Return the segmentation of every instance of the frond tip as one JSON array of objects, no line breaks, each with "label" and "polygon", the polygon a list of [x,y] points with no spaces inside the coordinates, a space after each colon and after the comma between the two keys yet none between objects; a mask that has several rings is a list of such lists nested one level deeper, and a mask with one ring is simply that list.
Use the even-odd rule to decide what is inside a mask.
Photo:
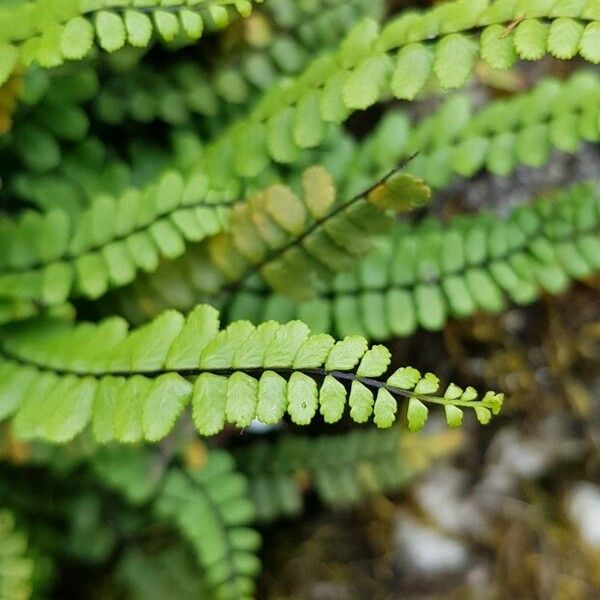
[{"label": "frond tip", "polygon": [[338,422],[347,412],[352,420],[361,424],[371,420],[380,428],[390,427],[398,416],[398,400],[409,400],[409,429],[418,430],[426,421],[428,404],[444,405],[451,427],[459,424],[458,414],[465,408],[473,409],[482,424],[499,411],[504,396],[490,392],[477,402],[477,392],[452,385],[440,396],[438,377],[409,367],[399,369],[383,380],[392,356],[384,345],[369,346],[365,338],[353,334],[339,341],[327,334],[313,334],[301,320],[282,324],[269,320],[256,327],[247,321],[237,321],[220,331],[218,312],[208,305],[200,305],[186,319],[174,310],[165,312],[151,323],[128,333],[125,321],[112,317],[98,324],[82,323],[75,326],[67,322],[42,319],[5,329],[0,335],[0,419],[13,415],[16,435],[25,439],[38,438],[65,443],[90,425],[99,442],[157,441],[168,434],[183,411],[191,404],[193,421],[201,435],[215,435],[229,425],[244,428],[257,419],[266,424],[276,424],[287,416],[297,425],[309,425],[319,411],[326,423]]}]

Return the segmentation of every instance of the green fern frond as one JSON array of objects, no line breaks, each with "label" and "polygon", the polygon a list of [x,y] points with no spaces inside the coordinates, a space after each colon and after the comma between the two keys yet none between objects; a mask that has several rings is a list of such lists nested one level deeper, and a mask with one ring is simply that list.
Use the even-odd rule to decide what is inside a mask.
[{"label": "green fern frond", "polygon": [[[209,174],[227,179],[235,174],[245,177],[253,177],[272,161],[286,164],[295,163],[302,149],[318,146],[323,138],[326,123],[341,123],[354,111],[367,108],[382,99],[391,95],[403,99],[413,99],[431,77],[445,90],[463,86],[472,74],[478,55],[483,59],[505,51],[496,45],[511,44],[512,50],[501,64],[488,60],[490,66],[507,68],[519,57],[536,61],[547,53],[560,54],[555,36],[540,40],[534,22],[544,28],[556,28],[555,21],[569,19],[582,26],[581,37],[593,38],[589,46],[597,47],[598,13],[593,0],[570,7],[573,14],[566,18],[561,3],[545,2],[534,18],[529,16],[527,2],[459,0],[441,5],[421,14],[408,14],[391,21],[381,31],[375,21],[365,20],[350,31],[337,52],[323,54],[292,82],[270,90],[247,118],[236,123],[207,149],[203,162]],[[600,59],[596,51],[583,51],[583,57],[596,65]],[[539,46],[541,53],[533,53],[528,46]],[[516,20],[520,21],[514,31],[507,27]]]},{"label": "green fern frond", "polygon": [[0,510],[0,600],[26,599],[31,597],[33,590],[34,561],[27,555],[28,543],[26,535],[16,529],[15,520],[13,514],[7,510]]},{"label": "green fern frond", "polygon": [[204,278],[213,286],[213,282],[224,279],[223,286],[228,294],[240,287],[259,273],[272,288],[297,299],[306,299],[314,295],[316,285],[320,279],[330,279],[337,271],[346,269],[353,265],[358,257],[369,250],[371,234],[388,230],[394,222],[390,213],[410,210],[425,203],[429,197],[429,190],[422,181],[394,169],[379,181],[346,202],[337,202],[335,186],[329,174],[322,167],[312,166],[302,174],[303,195],[302,200],[289,188],[280,184],[273,185],[243,203],[239,203],[232,209],[228,230],[211,238],[206,243],[208,256],[217,273]]},{"label": "green fern frond", "polygon": [[[231,224],[221,194],[206,190],[207,181],[198,175],[185,180],[175,171],[167,172],[156,186],[149,186],[143,194],[130,188],[119,199],[104,195],[96,197],[75,224],[63,210],[52,210],[44,215],[27,211],[16,220],[6,218],[0,221],[0,230],[10,242],[0,249],[0,288],[6,300],[23,300],[26,306],[20,311],[28,315],[27,303],[46,305],[60,304],[72,295],[97,298],[110,288],[125,285],[134,279],[138,270],[154,271],[161,257],[172,259],[184,254],[186,242],[197,242],[230,226],[233,233],[212,238],[209,247],[214,261],[232,281],[239,277],[252,264],[281,290],[282,264],[295,257],[294,265],[315,266],[304,271],[307,282],[318,268],[331,272],[345,266],[368,240],[362,231],[380,231],[387,222],[382,210],[411,208],[428,197],[428,189],[417,180],[406,175],[393,174],[376,187],[328,212],[333,200],[333,185],[324,171],[314,168],[304,175],[305,199],[303,204],[287,187],[273,186],[247,203],[237,205]],[[249,217],[262,220],[254,227]],[[324,253],[329,248],[329,261]]]},{"label": "green fern frond", "polygon": [[299,304],[281,296],[249,290],[243,292],[231,303],[228,319],[248,318],[252,320],[300,318],[316,331],[327,331],[340,335],[361,334],[375,341],[411,335],[419,327],[439,331],[449,318],[465,318],[479,311],[497,313],[507,308],[507,303],[530,304],[543,293],[557,294],[565,290],[571,281],[585,278],[600,271],[600,198],[597,185],[577,185],[569,190],[551,195],[532,204],[519,206],[506,218],[483,214],[459,217],[446,226],[430,218],[420,225],[397,224],[393,236],[378,238],[374,251],[351,272],[341,274],[314,300]]},{"label": "green fern frond", "polygon": [[174,311],[166,312],[150,324],[128,333],[125,321],[114,316],[98,324],[43,320],[6,328],[1,335],[0,419],[12,416],[16,434],[23,439],[38,438],[55,442],[69,441],[90,424],[98,442],[160,440],[171,431],[184,409],[191,403],[194,423],[201,435],[214,435],[228,425],[244,428],[256,419],[267,424],[279,423],[286,415],[297,425],[307,425],[320,413],[328,424],[341,420],[348,405],[350,419],[360,423],[372,420],[380,427],[390,427],[397,418],[398,399],[409,400],[409,426],[413,431],[423,426],[427,414],[413,418],[414,406],[427,412],[426,404],[470,408],[488,416],[501,408],[502,396],[489,391],[480,401],[471,387],[464,392],[452,384],[439,396],[439,379],[430,373],[423,375],[414,368],[401,368],[382,380],[390,361],[390,353],[383,345],[370,348],[364,338],[354,335],[337,342],[327,334],[311,335],[308,327],[298,320],[282,325],[270,320],[256,327],[247,321],[239,321],[220,331],[217,310],[202,304],[186,318]]},{"label": "green fern frond", "polygon": [[59,66],[68,60],[80,60],[89,54],[96,45],[107,52],[114,52],[127,45],[143,48],[149,46],[155,36],[167,42],[197,40],[202,36],[205,24],[211,27],[224,27],[229,23],[232,8],[243,16],[249,16],[252,10],[251,0],[184,0],[158,3],[154,0],[124,0],[118,3],[107,0],[39,0],[9,6],[0,10],[0,84],[4,81],[17,65],[38,64],[47,68]]},{"label": "green fern frond", "polygon": [[108,195],[98,196],[76,222],[64,211],[57,209],[44,214],[25,212],[18,219],[0,218],[0,233],[8,242],[0,247],[0,290],[4,299],[20,299],[48,305],[60,304],[72,294],[93,298],[101,296],[110,287],[132,281],[138,269],[150,271],[155,269],[161,256],[173,258],[184,253],[186,241],[198,241],[221,230],[227,223],[220,203],[234,197],[231,191],[208,191],[206,179],[199,175],[189,177],[185,180],[175,170],[164,174],[158,183],[142,190],[129,189],[117,199]]},{"label": "green fern frond", "polygon": [[[397,161],[415,152],[420,151],[408,168],[409,172],[424,179],[432,187],[443,188],[450,184],[453,176],[471,177],[483,169],[497,175],[507,176],[520,164],[532,167],[540,167],[548,161],[553,149],[571,153],[577,152],[585,141],[600,142],[600,75],[596,72],[582,69],[563,81],[552,78],[544,79],[534,85],[531,90],[511,98],[493,101],[476,110],[471,99],[463,94],[450,95],[432,115],[423,119],[414,127],[401,112],[391,112],[384,116],[373,135],[358,148],[350,168],[352,186],[360,185],[364,178],[375,177]],[[358,171],[362,175],[357,181],[353,174]]]},{"label": "green fern frond", "polygon": [[429,465],[436,453],[445,454],[456,445],[455,439],[448,439],[450,432],[426,435],[422,437],[403,436],[396,427],[388,430],[360,429],[341,434],[314,437],[286,435],[274,442],[260,441],[240,447],[235,454],[239,467],[249,477],[250,493],[257,510],[257,520],[270,521],[277,518],[297,516],[303,510],[303,496],[309,490],[314,489],[321,501],[330,506],[346,506],[354,504],[369,495],[396,491]]},{"label": "green fern frond", "polygon": [[260,570],[260,562],[256,554],[261,544],[260,536],[251,526],[257,510],[248,495],[248,483],[245,476],[236,471],[234,459],[224,450],[211,450],[203,466],[185,469],[162,464],[159,456],[141,448],[109,448],[92,459],[92,469],[107,486],[117,491],[131,502],[151,506],[153,512],[160,521],[172,524],[193,549],[204,580],[210,589],[211,597],[233,600],[253,597],[254,581]]},{"label": "green fern frond", "polygon": [[193,547],[204,573],[204,577],[215,597],[225,600],[249,600],[254,598],[255,579],[260,571],[260,562],[256,554],[261,542],[260,534],[250,527],[255,515],[255,506],[247,496],[247,480],[234,470],[235,465],[231,456],[224,451],[212,451],[206,465],[198,469],[186,471],[172,471],[168,474],[162,491],[157,500],[155,510],[160,517],[174,522],[181,533]]},{"label": "green fern frond", "polygon": [[[545,78],[528,92],[511,99],[491,102],[481,109],[475,111],[468,97],[461,94],[450,95],[436,112],[413,127],[405,114],[396,110],[387,113],[371,135],[359,143],[341,132],[331,132],[326,148],[314,155],[333,176],[341,194],[347,197],[360,193],[396,164],[410,156],[412,152],[420,151],[407,166],[406,170],[421,177],[435,188],[448,185],[454,174],[471,177],[481,168],[499,175],[508,175],[519,163],[538,166],[549,159],[553,147],[563,152],[576,152],[584,141],[597,142],[600,138],[600,79],[595,72],[578,71],[565,81]],[[220,273],[210,267],[204,247],[191,244],[180,259],[164,262],[151,274],[142,273],[113,300],[132,322],[144,321],[171,307],[187,312],[197,303],[210,300],[228,304],[228,296],[218,298],[224,282]],[[297,311],[282,298],[274,298],[273,303],[264,314],[276,315],[277,320],[295,318]],[[253,318],[261,312],[250,308],[238,314]]]},{"label": "green fern frond", "polygon": [[[319,0],[308,3],[300,3],[290,0],[276,0],[267,2],[253,12],[239,36],[236,47],[225,55],[215,57],[216,68],[209,71],[190,60],[174,62],[167,70],[142,63],[124,72],[114,72],[104,78],[102,89],[94,102],[95,114],[103,121],[114,124],[129,120],[146,123],[159,119],[174,126],[191,125],[211,134],[224,128],[227,123],[247,109],[257,96],[286,76],[294,75],[304,68],[314,52],[334,47],[353,24],[362,17],[380,18],[383,6],[382,0]],[[204,119],[192,119],[196,114]]]}]

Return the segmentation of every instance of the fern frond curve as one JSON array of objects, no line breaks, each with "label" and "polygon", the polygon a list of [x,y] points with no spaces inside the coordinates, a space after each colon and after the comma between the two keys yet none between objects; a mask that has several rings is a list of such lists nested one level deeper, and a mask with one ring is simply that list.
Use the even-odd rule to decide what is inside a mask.
[{"label": "fern frond curve", "polygon": [[[206,295],[231,294],[259,274],[273,289],[297,299],[307,299],[315,294],[315,281],[331,278],[335,272],[346,269],[355,263],[358,257],[370,250],[370,235],[390,229],[393,223],[392,213],[410,210],[423,205],[429,198],[430,191],[423,181],[399,172],[406,164],[401,163],[378,181],[348,200],[338,202],[334,182],[326,170],[317,166],[310,167],[302,173],[303,194],[301,198],[289,188],[280,184],[273,185],[232,209],[228,231],[212,237],[206,242],[207,271],[213,266],[217,272],[205,277],[212,289]],[[223,282],[222,290],[214,290],[214,284],[222,278]]]},{"label": "fern frond curve", "polygon": [[[193,61],[176,61],[168,71],[145,64],[138,64],[135,70],[124,73],[118,72],[108,75],[100,92],[94,102],[95,112],[102,121],[117,124],[129,119],[146,123],[158,119],[177,126],[193,124],[213,135],[250,107],[259,95],[285,76],[293,75],[302,70],[315,52],[334,47],[353,24],[362,17],[369,16],[378,20],[383,12],[383,0],[320,0],[308,3],[300,3],[287,0],[265,2],[253,11],[238,47],[228,53],[226,57],[218,56],[216,69],[210,71],[204,70]],[[157,96],[168,97],[169,101],[158,101]]]},{"label": "fern frond curve", "polygon": [[[335,133],[325,149],[317,154],[322,165],[331,173],[342,196],[349,197],[359,193],[393,166],[419,150],[405,171],[422,178],[434,189],[448,184],[455,173],[466,178],[484,168],[495,174],[506,175],[513,171],[519,163],[538,167],[549,159],[553,147],[563,152],[575,153],[585,141],[593,143],[600,141],[600,78],[594,71],[576,71],[568,80],[544,79],[527,92],[512,99],[489,102],[483,109],[474,110],[469,99],[461,94],[451,95],[437,111],[413,127],[404,112],[389,111],[371,135],[359,144],[346,135]],[[221,306],[238,305],[226,294],[218,296],[225,283],[221,274],[213,270],[207,258],[204,245],[191,244],[181,258],[163,263],[152,274],[141,273],[132,284],[122,290],[112,300],[132,323],[142,322],[171,307],[185,312],[199,302],[213,301]],[[282,298],[271,303],[282,307],[263,306],[264,314],[258,307],[232,312],[244,318],[260,319],[260,314],[275,315],[276,320],[296,318],[298,312]],[[370,330],[361,328],[363,334],[374,335]]]},{"label": "fern frond curve", "polygon": [[[283,325],[271,320],[255,327],[248,321],[238,321],[220,331],[218,311],[202,304],[185,318],[174,310],[166,312],[151,323],[128,333],[126,322],[114,316],[97,324],[43,320],[7,327],[1,333],[1,367],[0,418],[12,417],[16,434],[23,439],[37,438],[62,443],[82,432],[90,423],[97,441],[137,442],[145,439],[157,442],[169,433],[186,407],[191,404],[194,423],[201,435],[214,435],[228,425],[244,428],[257,419],[268,425],[278,423],[287,415],[297,425],[308,425],[319,411],[328,424],[341,420],[348,406],[350,419],[360,423],[372,420],[378,427],[387,428],[397,419],[398,400],[407,399],[409,429],[418,431],[425,423],[428,411],[426,404],[443,406],[450,426],[459,426],[463,409],[472,409],[484,424],[500,409],[503,395],[488,391],[480,401],[474,388],[463,390],[452,383],[441,396],[438,377],[430,373],[423,375],[413,367],[399,368],[385,379],[381,378],[388,368],[391,353],[383,346],[370,347],[364,337],[350,336],[337,342],[327,334],[311,335],[308,326],[297,320]],[[448,414],[448,406],[456,407],[456,415]]]}]

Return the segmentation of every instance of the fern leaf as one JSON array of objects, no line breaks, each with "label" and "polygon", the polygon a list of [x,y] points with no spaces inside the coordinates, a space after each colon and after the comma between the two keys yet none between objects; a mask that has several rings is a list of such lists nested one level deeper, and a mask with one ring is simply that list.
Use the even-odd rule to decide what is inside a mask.
[{"label": "fern leaf", "polygon": [[[361,375],[382,375],[389,362],[389,352],[379,345],[369,349],[366,339],[353,335],[337,342],[320,334],[311,336],[307,327],[298,320],[282,325],[270,321],[256,328],[244,320],[216,332],[214,310],[201,306],[186,319],[171,310],[145,326],[126,334],[124,322],[115,318],[93,325],[85,322],[74,327],[65,322],[44,320],[6,329],[2,336],[4,382],[0,390],[1,416],[13,416],[17,435],[65,443],[90,425],[99,441],[113,440],[130,443],[146,439],[155,441],[165,436],[191,401],[194,421],[201,435],[215,435],[228,424],[245,427],[259,416],[271,424],[287,413],[296,424],[310,424],[319,408],[328,423],[340,419],[347,398],[344,383],[350,384],[350,417],[361,423],[373,416],[376,422],[391,426],[389,397],[374,405],[373,389],[385,388],[391,395],[417,397],[422,401],[445,405],[455,403],[473,408],[475,404],[436,396],[437,386],[430,374],[421,379],[417,370],[410,386],[396,373],[385,383]],[[487,396],[483,406],[495,410],[499,396]],[[200,331],[201,342],[191,335]]]},{"label": "fern leaf", "polygon": [[[340,122],[347,118],[354,110],[367,108],[392,91],[400,98],[413,99],[427,81],[432,71],[442,88],[455,88],[464,85],[473,72],[477,56],[481,54],[489,65],[495,68],[505,68],[511,65],[516,55],[526,60],[539,60],[549,52],[563,56],[572,55],[574,47],[581,49],[579,20],[591,20],[585,27],[594,26],[594,15],[580,7],[580,13],[569,18],[552,16],[551,6],[545,4],[536,11],[528,11],[526,19],[516,6],[497,0],[490,4],[483,2],[452,2],[418,15],[400,16],[381,32],[374,21],[361,21],[348,34],[337,52],[326,54],[310,65],[292,83],[273,89],[242,122],[238,122],[221,135],[207,150],[203,163],[209,174],[215,172],[246,176],[235,164],[222,160],[241,144],[240,136],[245,130],[243,123],[251,123],[255,132],[262,128],[269,141],[264,148],[257,148],[261,164],[271,160],[284,163],[298,162],[301,156],[299,145],[294,138],[294,126],[299,106],[304,112],[310,105],[312,112],[319,104],[322,120]],[[321,122],[316,113],[310,112],[318,133],[312,140],[303,133],[298,140],[302,146],[318,144]],[[585,38],[584,54],[594,60],[592,33]],[[318,104],[314,96],[316,89],[322,89],[322,98]],[[398,53],[396,65],[391,58],[392,51]],[[517,22],[514,32],[504,29]],[[440,31],[440,23],[446,23],[444,30]],[[427,41],[433,48],[424,47]]]}]

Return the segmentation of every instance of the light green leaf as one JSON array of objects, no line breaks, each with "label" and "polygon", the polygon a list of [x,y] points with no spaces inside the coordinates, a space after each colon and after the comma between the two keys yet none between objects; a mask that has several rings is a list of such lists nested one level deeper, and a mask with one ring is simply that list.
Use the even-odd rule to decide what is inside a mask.
[{"label": "light green leaf", "polygon": [[578,52],[584,29],[583,25],[570,18],[559,18],[552,22],[548,35],[547,47],[549,52],[557,58],[565,60],[573,58]]},{"label": "light green leaf", "polygon": [[408,423],[408,427],[411,432],[416,432],[423,428],[428,416],[428,407],[416,398],[411,398],[409,401],[407,415]]},{"label": "light green leaf", "polygon": [[299,425],[305,425],[309,424],[317,411],[318,401],[317,383],[310,377],[300,372],[293,372],[289,380],[287,388],[288,412],[293,422]]},{"label": "light green leaf", "polygon": [[481,57],[492,69],[508,69],[512,67],[517,59],[512,33],[508,33],[504,27],[498,24],[494,24],[486,28],[481,35]]},{"label": "light green leaf", "polygon": [[187,36],[192,39],[198,39],[202,36],[204,25],[201,15],[197,12],[184,9],[179,13],[182,27]]},{"label": "light green leaf", "polygon": [[380,377],[387,369],[391,360],[391,353],[384,345],[374,345],[365,353],[360,363],[356,373],[360,377]]},{"label": "light green leaf", "polygon": [[374,423],[381,428],[387,428],[391,427],[395,420],[397,409],[397,402],[393,395],[385,388],[380,388],[378,391],[374,407]]},{"label": "light green leaf", "polygon": [[372,412],[374,400],[373,395],[370,389],[360,382],[356,380],[352,382],[349,400],[350,411],[350,415],[353,420],[358,423],[363,423],[367,421]]},{"label": "light green leaf", "polygon": [[387,380],[387,384],[391,386],[406,390],[412,390],[421,378],[421,373],[416,369],[412,367],[401,367],[392,374]]},{"label": "light green leaf", "polygon": [[342,417],[345,409],[347,392],[343,384],[336,379],[332,375],[327,375],[324,380],[320,390],[319,396],[320,412],[323,416],[326,423],[333,423],[339,421]]},{"label": "light green leaf", "polygon": [[269,367],[291,367],[295,357],[302,345],[307,339],[310,333],[309,327],[300,321],[291,321],[286,324],[278,328],[275,337],[266,350],[264,358],[264,364]]},{"label": "light green leaf", "polygon": [[487,425],[490,421],[492,416],[490,410],[485,407],[479,405],[475,405],[474,409],[477,418],[479,422],[483,425]]},{"label": "light green leaf", "polygon": [[259,382],[252,377],[244,373],[237,371],[230,376],[228,380],[226,407],[226,415],[227,421],[234,424],[238,427],[243,428],[250,425],[255,416],[259,390]]},{"label": "light green leaf", "polygon": [[280,422],[287,408],[287,381],[278,374],[272,371],[265,371],[262,375],[259,381],[258,394],[258,401],[256,409],[256,417],[262,422],[266,424],[276,424]]},{"label": "light green leaf", "polygon": [[453,405],[445,405],[444,407],[446,419],[447,423],[450,428],[457,428],[461,426],[463,418],[463,411],[459,408]]},{"label": "light green leaf", "polygon": [[439,385],[439,378],[435,375],[428,372],[424,376],[415,386],[414,391],[417,394],[432,394],[438,391]]},{"label": "light green leaf", "polygon": [[83,58],[92,48],[94,37],[94,30],[90,22],[85,18],[80,16],[72,19],[66,24],[61,36],[61,52],[65,58],[77,60]]},{"label": "light green leaf", "polygon": [[548,26],[535,19],[527,19],[519,24],[516,29],[514,35],[514,40],[515,48],[520,57],[525,60],[540,60],[546,53],[548,33]]},{"label": "light green leaf", "polygon": [[193,388],[192,397],[193,410],[192,414],[194,422],[200,434],[208,436],[217,434],[223,429],[225,422],[225,410],[226,406],[228,381],[226,377],[219,376],[208,373],[203,373],[196,380]]},{"label": "light green leaf", "polygon": [[154,382],[145,403],[143,413],[143,427],[145,440],[154,442],[163,439],[173,428],[174,424],[181,414],[191,397],[192,389],[192,384],[176,373],[168,373],[158,377]]},{"label": "light green leaf", "polygon": [[358,362],[367,350],[368,346],[366,339],[361,336],[347,336],[344,340],[336,342],[328,356],[324,367],[328,371],[338,370],[345,371],[353,369]]},{"label": "light green leaf", "polygon": [[205,305],[200,305],[189,314],[180,333],[173,342],[170,348],[164,365],[169,369],[188,369],[198,367],[201,353],[205,347],[219,333],[219,312],[211,306]]},{"label": "light green leaf", "polygon": [[154,21],[159,34],[167,41],[172,41],[179,32],[179,23],[175,14],[161,10],[154,11]]},{"label": "light green leaf", "polygon": [[403,47],[399,52],[396,64],[391,81],[391,90],[396,98],[408,100],[413,100],[421,90],[429,78],[432,71],[433,61],[433,54],[429,48],[423,44],[419,43],[412,43]]},{"label": "light green leaf", "polygon": [[442,88],[447,89],[457,88],[463,86],[472,75],[477,55],[479,48],[477,44],[464,35],[460,34],[450,34],[440,40],[437,46],[433,68]]},{"label": "light green leaf", "polygon": [[600,22],[594,22],[587,25],[580,41],[580,47],[579,51],[582,57],[589,62],[595,64],[600,64]]},{"label": "light green leaf", "polygon": [[450,383],[444,395],[444,398],[451,399],[456,399],[460,398],[463,393],[463,390],[459,387],[453,383]]},{"label": "light green leaf", "polygon": [[115,13],[101,9],[96,15],[95,22],[96,32],[98,36],[100,46],[108,52],[113,52],[123,47],[126,40],[126,33],[125,26],[121,18]]},{"label": "light green leaf", "polygon": [[151,20],[149,16],[142,12],[134,10],[126,10],[124,19],[129,43],[135,47],[145,48],[149,45],[152,35],[153,29]]},{"label": "light green leaf", "polygon": [[377,102],[385,86],[391,67],[391,60],[388,55],[383,53],[370,56],[359,63],[346,79],[343,90],[343,96],[346,106],[353,109],[365,109]]}]

